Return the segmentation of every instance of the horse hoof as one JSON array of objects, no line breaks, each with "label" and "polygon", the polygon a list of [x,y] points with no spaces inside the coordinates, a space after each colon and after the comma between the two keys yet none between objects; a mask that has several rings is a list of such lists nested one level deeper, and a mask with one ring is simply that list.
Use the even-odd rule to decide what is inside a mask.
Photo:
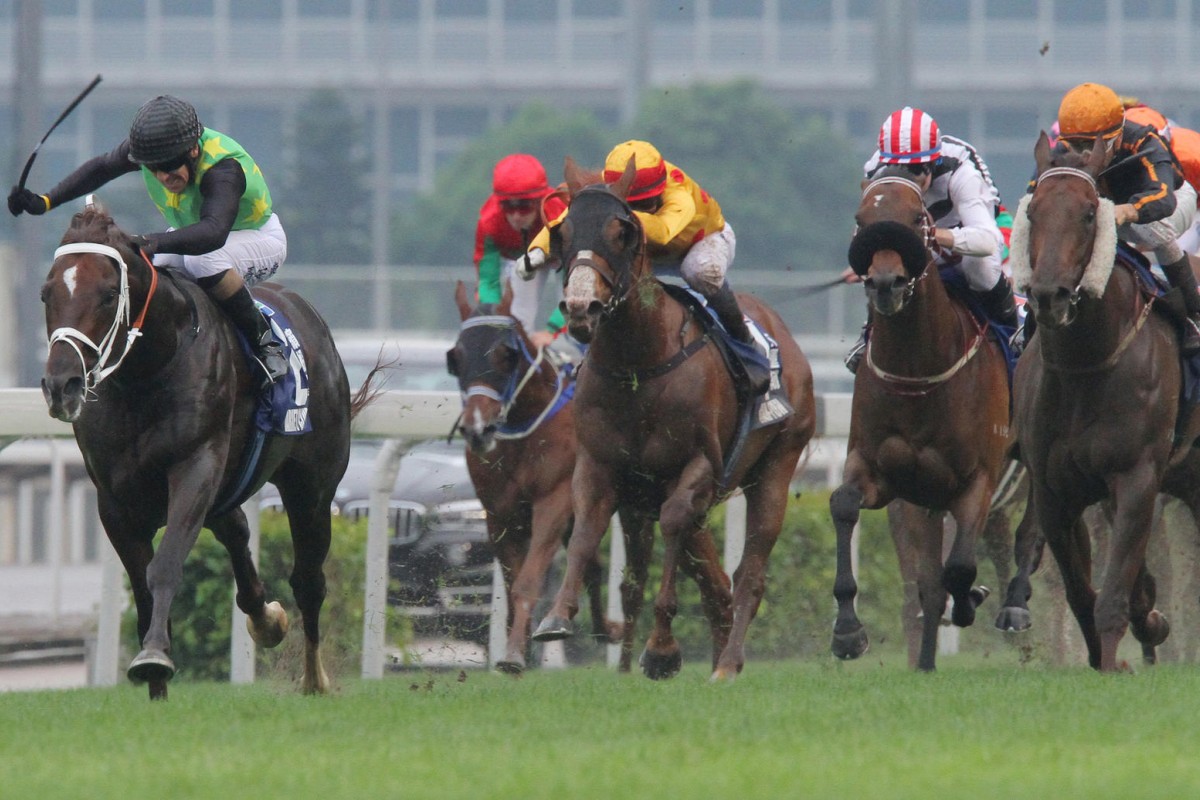
[{"label": "horse hoof", "polygon": [[710,676],[710,683],[731,683],[738,677],[738,670],[719,667]]},{"label": "horse hoof", "polygon": [[1023,632],[1032,628],[1032,616],[1028,608],[1013,606],[1005,606],[999,613],[995,621],[995,627],[999,630],[1005,632]]},{"label": "horse hoof", "polygon": [[574,627],[571,621],[562,617],[551,616],[544,619],[532,635],[532,640],[541,642],[554,641],[569,638],[574,634]]},{"label": "horse hoof", "polygon": [[159,682],[166,682],[173,678],[176,670],[172,660],[163,652],[159,650],[142,650],[133,660],[127,670],[127,678],[136,683]]},{"label": "horse hoof", "polygon": [[258,618],[246,616],[246,625],[252,639],[260,646],[267,648],[272,648],[278,645],[284,638],[289,628],[289,623],[287,613],[278,601],[273,601],[264,605],[263,610]]},{"label": "horse hoof", "polygon": [[639,665],[645,675],[652,680],[661,680],[673,678],[680,672],[682,664],[682,655],[678,649],[665,654],[659,654],[644,650],[639,658]]},{"label": "horse hoof", "polygon": [[979,585],[970,589],[970,597],[975,608],[977,608],[984,603],[990,595],[991,592],[989,588],[984,585]]},{"label": "horse hoof", "polygon": [[510,654],[503,659],[496,662],[495,666],[496,670],[502,673],[515,676],[520,676],[524,671],[526,666],[524,658],[519,655],[514,655]]},{"label": "horse hoof", "polygon": [[849,633],[834,633],[831,645],[831,650],[834,656],[842,660],[854,660],[865,654],[869,648],[869,640],[864,628],[860,626],[855,630]]}]

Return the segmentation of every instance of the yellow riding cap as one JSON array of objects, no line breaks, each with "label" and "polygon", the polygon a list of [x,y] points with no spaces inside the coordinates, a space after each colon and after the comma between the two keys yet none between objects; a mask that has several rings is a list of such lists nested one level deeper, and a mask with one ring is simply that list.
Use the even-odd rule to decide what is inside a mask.
[{"label": "yellow riding cap", "polygon": [[1124,120],[1124,107],[1118,95],[1109,87],[1093,83],[1083,83],[1073,88],[1064,96],[1059,108],[1058,117],[1061,139],[1094,139],[1099,137],[1107,140],[1115,136],[1121,131]]},{"label": "yellow riding cap", "polygon": [[664,191],[666,179],[666,168],[664,160],[658,150],[648,142],[637,140],[630,140],[615,146],[606,158],[603,178],[606,183],[612,183],[621,178],[631,157],[635,160],[636,170],[635,178],[626,200],[632,202],[660,195]]}]

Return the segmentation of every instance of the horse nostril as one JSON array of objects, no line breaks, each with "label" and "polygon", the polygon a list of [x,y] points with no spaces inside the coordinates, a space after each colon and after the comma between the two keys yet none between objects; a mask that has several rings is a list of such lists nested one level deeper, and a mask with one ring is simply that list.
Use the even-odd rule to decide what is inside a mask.
[{"label": "horse nostril", "polygon": [[601,313],[604,305],[597,300],[592,300],[589,304],[587,308],[588,315],[597,315]]}]

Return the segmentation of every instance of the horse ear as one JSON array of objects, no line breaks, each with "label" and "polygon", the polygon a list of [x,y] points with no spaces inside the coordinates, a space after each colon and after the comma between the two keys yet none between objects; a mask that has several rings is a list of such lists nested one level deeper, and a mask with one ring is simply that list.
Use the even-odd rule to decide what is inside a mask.
[{"label": "horse ear", "polygon": [[1050,166],[1050,160],[1051,152],[1048,135],[1044,130],[1041,131],[1034,151],[1036,167],[1036,174],[1040,175],[1043,172]]},{"label": "horse ear", "polygon": [[456,284],[455,297],[456,304],[459,310],[461,320],[465,320],[471,315],[472,311],[467,295],[466,287],[463,281],[458,280]]},{"label": "horse ear", "polygon": [[636,156],[631,156],[621,177],[609,187],[612,192],[623,200],[628,196],[629,191],[633,184],[636,173]]},{"label": "horse ear", "polygon": [[1106,147],[1104,139],[1098,136],[1095,140],[1092,149],[1086,156],[1083,162],[1083,167],[1094,177],[1098,176],[1105,166],[1106,154]]},{"label": "horse ear", "polygon": [[568,188],[569,198],[573,199],[576,194],[584,187],[585,182],[580,169],[572,157],[568,155],[564,160],[564,178]]}]

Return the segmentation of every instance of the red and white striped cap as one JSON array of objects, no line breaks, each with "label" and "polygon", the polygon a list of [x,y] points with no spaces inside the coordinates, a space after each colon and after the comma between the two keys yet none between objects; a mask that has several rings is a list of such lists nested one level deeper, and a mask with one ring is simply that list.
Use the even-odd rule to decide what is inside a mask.
[{"label": "red and white striped cap", "polygon": [[918,109],[906,106],[890,115],[882,125],[879,135],[880,162],[888,164],[916,164],[936,161],[941,156],[941,138],[938,126],[932,117]]}]

